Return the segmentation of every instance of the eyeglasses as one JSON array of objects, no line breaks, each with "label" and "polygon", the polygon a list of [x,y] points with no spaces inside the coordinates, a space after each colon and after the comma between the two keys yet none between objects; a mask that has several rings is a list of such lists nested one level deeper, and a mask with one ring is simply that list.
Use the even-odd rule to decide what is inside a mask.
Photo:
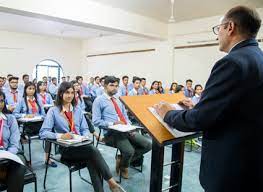
[{"label": "eyeglasses", "polygon": [[219,34],[220,26],[228,24],[230,22],[225,22],[227,23],[220,24],[218,25],[213,27],[212,30],[213,28],[213,32],[216,36],[217,35]]}]

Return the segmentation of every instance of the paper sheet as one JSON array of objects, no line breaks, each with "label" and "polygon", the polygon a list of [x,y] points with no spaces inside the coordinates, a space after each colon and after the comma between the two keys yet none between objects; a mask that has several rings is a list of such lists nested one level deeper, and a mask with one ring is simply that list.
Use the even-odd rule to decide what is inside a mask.
[{"label": "paper sheet", "polygon": [[18,156],[11,153],[7,151],[1,150],[0,151],[0,159],[5,159],[14,161],[22,165],[24,165],[24,164]]},{"label": "paper sheet", "polygon": [[84,141],[90,140],[91,139],[87,136],[82,136],[74,134],[73,135],[73,139],[66,140],[62,139],[57,139],[57,141],[62,143],[69,144],[73,144],[80,143]]},{"label": "paper sheet", "polygon": [[43,117],[41,116],[36,116],[32,118],[25,118],[27,117],[19,118],[18,121],[23,122],[34,122],[43,121]]},{"label": "paper sheet", "polygon": [[135,130],[139,128],[140,128],[142,127],[132,125],[128,125],[116,124],[118,125],[114,125],[107,127],[110,129],[115,130],[121,132],[127,132]]}]

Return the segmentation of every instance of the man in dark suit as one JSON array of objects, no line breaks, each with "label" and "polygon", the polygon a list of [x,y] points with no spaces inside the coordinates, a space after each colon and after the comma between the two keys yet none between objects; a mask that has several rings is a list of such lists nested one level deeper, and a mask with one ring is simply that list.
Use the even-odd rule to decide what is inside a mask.
[{"label": "man in dark suit", "polygon": [[[214,32],[218,35],[220,50],[228,53],[224,58],[215,63],[199,103],[191,109],[182,111],[178,111],[167,104],[159,104],[154,107],[159,114],[170,125],[181,131],[187,132],[196,131],[203,131],[203,140],[200,173],[200,182],[206,192],[230,192],[253,191],[263,191],[263,100],[263,54],[255,40],[261,24],[261,20],[258,14],[255,10],[242,6],[237,6],[228,11],[222,20],[220,25],[213,28]],[[192,104],[188,101],[184,99],[183,103],[188,106]]]}]

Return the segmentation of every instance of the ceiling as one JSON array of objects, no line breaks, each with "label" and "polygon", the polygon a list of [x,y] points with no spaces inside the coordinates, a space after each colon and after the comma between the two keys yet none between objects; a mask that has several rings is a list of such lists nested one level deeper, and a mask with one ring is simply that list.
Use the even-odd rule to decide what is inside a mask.
[{"label": "ceiling", "polygon": [[[263,8],[263,0],[175,0],[175,21],[181,21],[190,20],[198,18],[207,17],[218,15],[222,15],[229,9],[234,6],[239,5],[245,5],[257,8]],[[94,1],[108,5],[114,7],[120,8],[125,10],[131,12],[150,17],[163,22],[167,23],[171,13],[170,0],[92,0]]]},{"label": "ceiling", "polygon": [[81,39],[87,39],[96,37],[113,35],[115,33],[95,29],[84,27],[74,25],[66,24],[59,22],[35,18],[12,14],[0,12],[0,30],[9,31],[29,33],[33,34],[46,35],[61,37]]}]

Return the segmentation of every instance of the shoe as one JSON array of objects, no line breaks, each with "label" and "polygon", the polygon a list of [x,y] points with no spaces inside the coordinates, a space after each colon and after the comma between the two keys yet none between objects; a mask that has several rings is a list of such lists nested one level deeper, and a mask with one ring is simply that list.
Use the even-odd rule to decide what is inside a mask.
[{"label": "shoe", "polygon": [[126,192],[119,184],[118,186],[110,189],[112,192]]},{"label": "shoe", "polygon": [[120,165],[121,157],[119,154],[116,159],[116,165],[115,169],[118,176],[120,173]]},{"label": "shoe", "polygon": [[[48,163],[49,166],[55,168],[57,167],[57,164],[55,162],[51,161],[52,162]],[[44,163],[47,164],[47,162]]]},{"label": "shoe", "polygon": [[128,168],[122,168],[121,171],[121,175],[124,179],[128,179],[129,178],[128,173]]}]

